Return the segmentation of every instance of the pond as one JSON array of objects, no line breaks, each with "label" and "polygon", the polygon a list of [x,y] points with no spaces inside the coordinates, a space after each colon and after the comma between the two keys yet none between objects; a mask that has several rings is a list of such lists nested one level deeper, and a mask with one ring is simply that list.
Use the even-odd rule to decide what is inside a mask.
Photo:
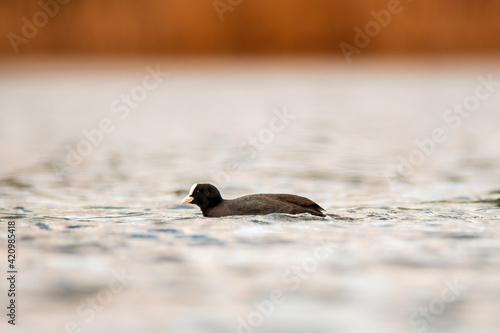
[{"label": "pond", "polygon": [[[171,60],[147,58],[133,61],[104,61],[55,60],[0,63],[0,244],[7,264],[8,221],[15,221],[17,257],[17,332],[135,332],[139,331],[194,332],[492,332],[499,327],[500,225],[500,66],[488,60],[450,61],[443,59],[403,61],[361,60],[348,66],[335,60]],[[329,217],[280,215],[204,218],[197,207],[178,205],[193,183],[215,183],[225,199],[255,193],[290,193],[309,197],[327,210]],[[4,307],[8,305],[7,279],[0,283]],[[14,330],[4,317],[0,325],[2,332]]]}]

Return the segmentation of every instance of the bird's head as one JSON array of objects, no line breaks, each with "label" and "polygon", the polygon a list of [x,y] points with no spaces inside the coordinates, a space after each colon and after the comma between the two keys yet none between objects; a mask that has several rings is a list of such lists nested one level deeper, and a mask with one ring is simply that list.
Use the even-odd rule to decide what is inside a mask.
[{"label": "bird's head", "polygon": [[191,188],[189,194],[182,200],[180,204],[183,205],[190,203],[199,206],[202,211],[215,206],[219,204],[222,200],[221,194],[218,189],[214,186],[210,184],[194,184]]}]

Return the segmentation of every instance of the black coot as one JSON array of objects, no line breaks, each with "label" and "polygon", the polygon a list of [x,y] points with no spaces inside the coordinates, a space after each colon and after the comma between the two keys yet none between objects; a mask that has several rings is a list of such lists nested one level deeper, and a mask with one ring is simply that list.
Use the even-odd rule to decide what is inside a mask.
[{"label": "black coot", "polygon": [[318,216],[325,216],[323,208],[311,200],[301,196],[286,194],[261,194],[249,195],[230,200],[224,200],[216,187],[210,184],[194,184],[191,188],[189,194],[182,200],[181,205],[189,203],[199,206],[204,216],[209,217],[219,217],[237,215],[264,215],[274,213],[279,213],[296,214],[307,213]]}]

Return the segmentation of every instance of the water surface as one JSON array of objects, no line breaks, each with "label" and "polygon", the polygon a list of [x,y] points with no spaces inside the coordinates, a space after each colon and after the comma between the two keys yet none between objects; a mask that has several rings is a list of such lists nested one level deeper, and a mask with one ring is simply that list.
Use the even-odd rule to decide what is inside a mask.
[{"label": "water surface", "polygon": [[[473,96],[482,78],[500,78],[500,67],[488,62],[415,62],[409,63],[363,62],[349,68],[335,62],[172,62],[147,59],[131,63],[2,63],[0,82],[0,244],[6,249],[6,221],[17,221],[19,265],[19,332],[64,332],[67,322],[74,322],[84,332],[135,331],[200,332],[418,332],[493,332],[499,325],[500,224],[499,220],[500,114],[500,92],[494,91],[465,117],[445,120],[447,110]],[[203,218],[197,207],[177,205],[195,181],[217,183],[224,197],[231,198],[252,193],[295,193],[316,200],[331,214],[326,218],[280,215],[216,218]],[[140,95],[149,66],[169,73],[156,87]],[[133,276],[121,288],[109,286],[118,273]],[[447,139],[429,144],[436,128]],[[122,93],[139,95],[130,105],[122,101]],[[104,118],[109,133],[95,134]],[[70,153],[79,150],[89,153],[79,159]],[[418,309],[428,309],[432,320],[425,318]],[[2,331],[13,331],[2,319]],[[463,286],[453,292],[449,285]]]}]

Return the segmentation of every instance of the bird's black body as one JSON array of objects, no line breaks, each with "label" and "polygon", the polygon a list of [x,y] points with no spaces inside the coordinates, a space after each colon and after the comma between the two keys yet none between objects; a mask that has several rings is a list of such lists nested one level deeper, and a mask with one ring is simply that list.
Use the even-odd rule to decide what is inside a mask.
[{"label": "bird's black body", "polygon": [[264,215],[274,213],[296,214],[307,213],[318,216],[325,216],[323,208],[311,200],[300,196],[288,194],[259,194],[249,195],[230,200],[224,200],[216,187],[210,184],[195,184],[191,189],[190,194],[183,200],[181,204],[191,203],[199,206],[204,216],[209,217],[218,217],[238,215]]}]

